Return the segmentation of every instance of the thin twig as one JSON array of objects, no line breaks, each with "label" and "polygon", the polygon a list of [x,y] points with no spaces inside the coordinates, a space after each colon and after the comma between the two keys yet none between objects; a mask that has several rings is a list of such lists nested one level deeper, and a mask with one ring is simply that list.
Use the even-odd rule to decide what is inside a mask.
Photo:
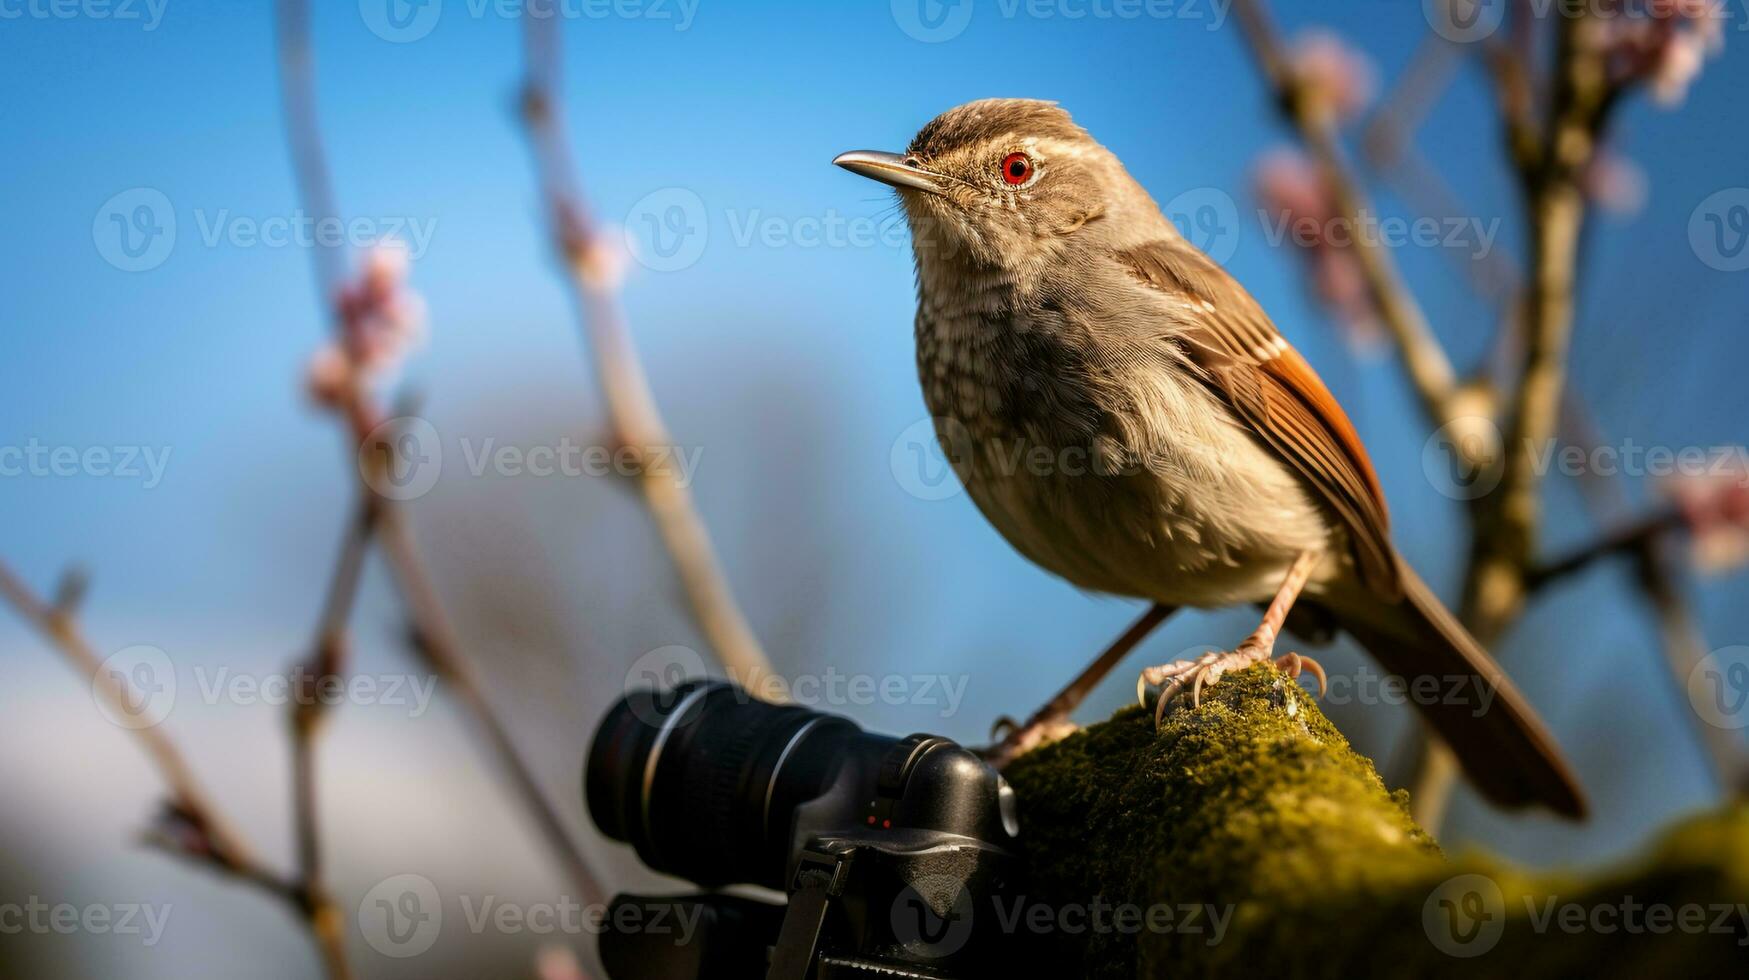
[{"label": "thin twig", "polygon": [[[1520,56],[1521,68],[1505,67],[1501,53],[1492,64],[1506,121],[1508,155],[1521,184],[1531,239],[1522,315],[1499,338],[1518,349],[1514,386],[1504,417],[1505,435],[1498,488],[1472,502],[1472,542],[1459,616],[1484,645],[1493,645],[1521,614],[1529,594],[1527,579],[1534,567],[1541,510],[1538,450],[1556,438],[1561,423],[1570,340],[1574,322],[1577,271],[1586,206],[1578,175],[1594,154],[1617,94],[1609,85],[1598,42],[1586,32],[1597,27],[1586,16],[1563,13],[1557,18],[1554,78],[1539,131],[1524,130],[1536,117],[1527,55]],[[1445,747],[1430,741],[1411,791],[1416,818],[1435,831],[1440,824],[1456,771]]]},{"label": "thin twig", "polygon": [[[276,33],[281,82],[279,91],[293,158],[294,173],[299,186],[299,197],[313,222],[322,223],[339,216],[316,114],[313,55],[309,38],[310,14],[305,0],[278,0],[276,11]],[[328,308],[346,274],[344,252],[335,246],[315,244],[312,254],[317,290],[324,310]]]},{"label": "thin twig", "polygon": [[[1535,451],[1558,437],[1572,441],[1584,423],[1564,385],[1575,309],[1576,280],[1586,209],[1579,176],[1595,154],[1624,88],[1609,81],[1595,18],[1561,11],[1553,81],[1542,94],[1533,73],[1532,25],[1520,10],[1508,42],[1489,41],[1481,50],[1496,92],[1509,159],[1520,178],[1533,241],[1521,310],[1502,318],[1488,374],[1492,387],[1511,387],[1499,488],[1472,503],[1472,546],[1461,616],[1482,643],[1492,645],[1518,617],[1530,593],[1611,554],[1636,554],[1644,591],[1657,612],[1673,667],[1691,659],[1699,635],[1667,562],[1650,560],[1677,518],[1664,511],[1639,520],[1577,551],[1540,566],[1535,560],[1541,479]],[[1307,96],[1259,0],[1236,0],[1240,22],[1285,115],[1294,123],[1326,174],[1343,215],[1352,218],[1364,202],[1343,163],[1334,125]],[[1446,386],[1451,370],[1418,315],[1403,319],[1402,310],[1416,311],[1380,248],[1357,248],[1355,253],[1381,316],[1403,350],[1407,370],[1436,426],[1453,420],[1451,394],[1489,391],[1488,381]],[[1414,158],[1411,132],[1440,72],[1413,70],[1398,102],[1380,111],[1366,143],[1382,170],[1399,169]],[[1419,768],[1411,794],[1416,820],[1437,833],[1458,770],[1449,751],[1418,729]],[[1443,186],[1430,167],[1419,166],[1413,184],[1438,192]],[[1492,276],[1484,295],[1517,294],[1512,279]],[[1706,739],[1717,764],[1727,765],[1713,738]],[[1537,111],[1539,97],[1550,103],[1545,114]],[[1439,358],[1421,357],[1430,348]]]},{"label": "thin twig", "polygon": [[1362,145],[1367,158],[1376,165],[1386,168],[1394,167],[1403,155],[1412,149],[1413,135],[1427,114],[1449,88],[1460,62],[1456,46],[1429,32],[1403,72],[1385,96],[1363,130]]},{"label": "thin twig", "polygon": [[1525,576],[1525,588],[1533,593],[1575,573],[1585,570],[1600,560],[1617,556],[1633,557],[1639,555],[1655,541],[1684,526],[1682,514],[1673,508],[1658,511],[1615,529],[1557,558],[1535,565]]},{"label": "thin twig", "polygon": [[1557,22],[1556,81],[1544,132],[1534,153],[1524,157],[1514,151],[1530,224],[1532,248],[1528,261],[1526,296],[1522,321],[1522,355],[1506,421],[1506,435],[1499,488],[1474,502],[1476,533],[1465,602],[1473,629],[1485,643],[1500,634],[1521,608],[1525,598],[1524,580],[1534,563],[1542,484],[1537,451],[1557,438],[1562,413],[1569,346],[1574,322],[1580,240],[1587,209],[1578,178],[1599,144],[1615,94],[1609,85],[1599,42],[1587,33],[1598,26],[1586,17],[1562,15]]},{"label": "thin twig", "polygon": [[[76,622],[61,610],[40,600],[9,568],[0,563],[0,596],[60,650],[75,667],[93,681],[95,691],[120,715],[125,715],[128,701],[126,681],[101,671],[102,658],[85,640]],[[228,863],[251,865],[258,863],[251,848],[244,843],[242,836],[225,821],[196,779],[181,752],[157,725],[132,729],[169,786],[172,800],[186,811],[201,816],[201,825],[214,845],[214,852]]]},{"label": "thin twig", "polygon": [[1513,43],[1490,37],[1481,48],[1483,63],[1492,82],[1505,134],[1505,140],[1510,160],[1522,172],[1534,166],[1540,151],[1540,128],[1535,107],[1535,88],[1530,66]]},{"label": "thin twig", "polygon": [[[1709,646],[1699,626],[1699,620],[1679,585],[1678,561],[1673,557],[1672,543],[1660,537],[1644,539],[1635,556],[1638,583],[1653,610],[1663,642],[1670,677],[1676,685],[1679,701],[1687,696],[1686,681],[1708,654]],[[1749,761],[1737,731],[1709,723],[1697,713],[1694,728],[1710,763],[1718,788],[1729,798],[1749,797]]]},{"label": "thin twig", "polygon": [[[1416,299],[1408,290],[1387,248],[1358,235],[1351,250],[1382,323],[1392,336],[1428,419],[1436,429],[1464,415],[1456,373]],[[1283,115],[1295,127],[1330,187],[1340,216],[1357,228],[1372,208],[1350,166],[1330,115],[1320,109],[1296,74],[1271,19],[1259,0],[1235,0],[1234,9],[1244,34]]]},{"label": "thin twig", "polygon": [[345,955],[344,920],[326,882],[320,836],[315,740],[327,711],[327,701],[319,695],[326,680],[344,674],[347,646],[345,631],[357,597],[364,559],[383,508],[379,497],[362,487],[354,517],[348,522],[337,563],[330,582],[308,660],[298,680],[307,685],[292,702],[290,721],[292,752],[294,822],[300,875],[311,906],[312,927],[316,929],[332,976],[349,976],[350,968]]},{"label": "thin twig", "polygon": [[[301,884],[264,864],[197,779],[187,761],[161,724],[129,728],[170,790],[159,824],[144,835],[145,842],[167,853],[251,885],[292,907],[321,942],[307,892]],[[6,564],[0,562],[0,599],[10,606],[92,684],[92,688],[115,716],[126,716],[130,699],[126,680],[103,671],[101,656],[89,645],[68,607],[43,602]]]},{"label": "thin twig", "polygon": [[[1426,115],[1449,88],[1460,62],[1458,46],[1430,32],[1402,75],[1366,124],[1361,144],[1367,164],[1417,212],[1435,216],[1452,216],[1470,213],[1451,186],[1415,146],[1414,137]],[[1504,308],[1516,294],[1516,277],[1510,260],[1493,247],[1480,256],[1466,256],[1459,249],[1440,249],[1451,258],[1485,301]]]},{"label": "thin twig", "polygon": [[[602,901],[599,879],[536,780],[464,655],[414,544],[412,533],[396,501],[378,497],[365,473],[355,467],[360,494],[369,497],[354,526],[363,533],[374,529],[420,642],[415,646],[434,671],[448,682],[484,733],[488,746],[566,869],[570,881],[586,902]],[[308,45],[309,10],[304,0],[280,0],[279,15],[282,99],[287,108],[287,138],[306,207],[319,215],[336,215],[315,109],[313,60]],[[347,444],[354,458],[368,458],[373,465],[387,465],[376,453],[359,453],[385,419],[373,397],[355,381],[342,404],[349,428]],[[320,249],[313,255],[324,309],[334,302],[342,276],[337,253]],[[301,849],[307,843],[307,860],[319,861],[314,824],[313,779],[306,770],[299,775],[300,796],[307,794],[308,823],[300,828]],[[339,655],[337,646],[324,651],[319,640],[317,655]]]},{"label": "thin twig", "polygon": [[585,903],[602,904],[606,897],[599,878],[574,840],[567,824],[549,802],[532,769],[515,744],[504,721],[492,705],[470,661],[460,651],[460,643],[417,550],[415,540],[399,508],[388,507],[382,519],[379,538],[394,581],[410,619],[414,649],[462,702],[484,734],[488,747],[522,799],[553,851],[559,856],[568,877]]},{"label": "thin twig", "polygon": [[[608,250],[588,212],[560,114],[562,63],[558,17],[524,17],[526,75],[521,94],[521,111],[543,197],[583,332],[589,341],[617,443],[643,453],[671,445],[671,438],[663,422],[627,329]],[[770,662],[735,599],[703,521],[685,485],[668,469],[641,465],[638,482],[654,522],[679,575],[695,621],[730,676],[752,691],[766,686],[756,682],[771,674]]]}]

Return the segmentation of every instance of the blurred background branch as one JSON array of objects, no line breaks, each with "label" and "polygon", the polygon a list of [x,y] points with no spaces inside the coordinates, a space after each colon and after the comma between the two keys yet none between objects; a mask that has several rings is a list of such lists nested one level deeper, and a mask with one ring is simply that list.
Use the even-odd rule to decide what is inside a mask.
[{"label": "blurred background branch", "polygon": [[[1668,49],[1711,37],[1713,9],[1677,2],[1639,13],[1556,9],[1544,25],[1528,7],[1509,8],[1506,37],[1490,36],[1474,48],[1496,96],[1508,166],[1517,177],[1531,249],[1521,281],[1496,263],[1466,262],[1469,281],[1484,301],[1502,309],[1492,356],[1474,381],[1462,385],[1385,247],[1363,239],[1323,252],[1319,291],[1339,320],[1376,315],[1393,339],[1430,423],[1450,435],[1445,444],[1472,473],[1496,473],[1498,485],[1470,502],[1471,529],[1461,617],[1485,645],[1498,645],[1536,590],[1616,553],[1631,555],[1640,573],[1635,580],[1657,618],[1671,669],[1683,680],[1705,652],[1662,540],[1694,523],[1670,508],[1625,522],[1569,554],[1543,562],[1538,553],[1544,447],[1581,440],[1588,422],[1566,387],[1588,197],[1614,110],[1627,92],[1645,83],[1663,100],[1691,80],[1703,55],[1672,59]],[[1277,166],[1260,177],[1265,197],[1282,210],[1321,213],[1359,228],[1371,206],[1343,153],[1338,123],[1357,114],[1365,68],[1336,38],[1310,35],[1292,47],[1282,41],[1262,0],[1236,0],[1235,13],[1279,108],[1312,156],[1318,187]],[[1373,115],[1362,140],[1369,160],[1422,209],[1455,214],[1463,210],[1438,171],[1415,150],[1415,132],[1460,65],[1459,47],[1431,33],[1393,91]],[[1409,750],[1419,758],[1408,778],[1417,821],[1438,832],[1458,770],[1445,749],[1419,731]],[[1741,778],[1743,752],[1731,735],[1697,722],[1722,787],[1736,786]],[[1329,286],[1331,265],[1349,262],[1366,294],[1359,306]],[[1549,79],[1540,85],[1536,76],[1539,40],[1550,44]]]},{"label": "blurred background branch", "polygon": [[[1351,227],[1361,227],[1367,213],[1375,213],[1341,146],[1330,91],[1310,81],[1297,69],[1264,4],[1257,0],[1235,0],[1233,10],[1280,110],[1310,151],[1332,200],[1336,216],[1347,220]],[[1351,253],[1378,317],[1391,335],[1427,417],[1435,428],[1446,426],[1471,411],[1467,400],[1461,400],[1456,376],[1448,356],[1386,248],[1365,238],[1354,242]]]},{"label": "blurred background branch", "polygon": [[679,575],[694,620],[730,677],[747,689],[771,697],[771,664],[735,599],[704,522],[680,476],[665,465],[652,465],[660,450],[674,447],[630,338],[619,296],[623,257],[588,212],[563,124],[561,97],[563,55],[559,16],[523,16],[525,76],[519,105],[556,251],[570,288],[582,332],[588,341],[611,421],[614,442],[639,454],[638,483],[649,511]]},{"label": "blurred background branch", "polygon": [[330,976],[340,980],[351,976],[345,952],[344,931],[318,881],[312,877],[290,878],[266,865],[231,823],[195,775],[183,754],[155,719],[139,715],[150,694],[133,690],[121,672],[104,669],[104,661],[85,639],[75,617],[77,599],[86,592],[82,573],[70,572],[62,576],[53,605],[42,600],[7,566],[0,562],[0,597],[57,649],[87,681],[112,718],[128,719],[127,729],[143,747],[170,791],[156,823],[145,832],[144,841],[153,847],[256,888],[289,905],[300,918],[318,946]]},{"label": "blurred background branch", "polygon": [[[322,305],[334,312],[336,340],[317,354],[310,367],[309,388],[318,401],[340,411],[351,425],[347,445],[354,458],[360,495],[380,495],[380,482],[373,482],[372,471],[394,465],[400,448],[395,438],[398,420],[384,419],[369,386],[396,365],[413,341],[423,307],[405,289],[406,261],[380,246],[355,282],[339,282],[335,270],[344,266],[321,247],[313,250]],[[379,499],[365,507],[359,535],[377,530],[390,571],[412,624],[413,650],[445,683],[471,715],[490,752],[584,900],[599,903],[606,895],[565,820],[553,807],[466,656],[422,560],[408,522],[394,499]],[[307,209],[319,218],[336,215],[315,109],[313,57],[308,46],[310,11],[305,0],[278,0],[282,101],[286,108],[286,137]],[[301,770],[314,764],[304,758]]]}]

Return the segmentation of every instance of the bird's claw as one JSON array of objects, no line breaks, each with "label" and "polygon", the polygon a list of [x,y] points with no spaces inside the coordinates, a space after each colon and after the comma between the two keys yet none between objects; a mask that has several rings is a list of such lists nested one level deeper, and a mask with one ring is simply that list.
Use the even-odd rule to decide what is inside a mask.
[{"label": "bird's claw", "polygon": [[1266,649],[1243,643],[1237,650],[1207,653],[1192,660],[1181,660],[1168,664],[1144,669],[1138,677],[1137,692],[1139,704],[1146,705],[1146,691],[1149,686],[1162,687],[1155,709],[1155,725],[1160,724],[1167,706],[1189,687],[1193,709],[1200,706],[1200,697],[1203,686],[1217,682],[1227,671],[1247,666],[1267,656]]},{"label": "bird's claw", "polygon": [[1318,681],[1318,695],[1321,699],[1327,692],[1327,675],[1320,663],[1314,659],[1295,652],[1291,652],[1274,660],[1274,665],[1281,670],[1291,679],[1297,680],[1303,672],[1310,672]]},{"label": "bird's claw", "polygon": [[[1156,726],[1161,723],[1167,706],[1188,688],[1192,709],[1200,707],[1200,696],[1204,687],[1218,682],[1225,673],[1270,660],[1269,648],[1251,639],[1231,651],[1206,653],[1192,660],[1184,660],[1145,669],[1138,675],[1137,688],[1138,702],[1145,707],[1147,687],[1163,687],[1153,712]],[[1303,672],[1309,672],[1318,680],[1320,698],[1327,689],[1327,676],[1321,665],[1313,659],[1294,652],[1273,660],[1273,665],[1295,680]]]}]

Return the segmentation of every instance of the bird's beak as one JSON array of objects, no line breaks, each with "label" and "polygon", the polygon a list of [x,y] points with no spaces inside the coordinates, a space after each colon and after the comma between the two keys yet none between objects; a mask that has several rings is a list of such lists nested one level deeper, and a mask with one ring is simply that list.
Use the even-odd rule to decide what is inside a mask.
[{"label": "bird's beak", "polygon": [[878,151],[851,151],[839,155],[832,162],[848,171],[898,188],[919,190],[939,195],[944,192],[945,179],[908,161],[904,156]]}]

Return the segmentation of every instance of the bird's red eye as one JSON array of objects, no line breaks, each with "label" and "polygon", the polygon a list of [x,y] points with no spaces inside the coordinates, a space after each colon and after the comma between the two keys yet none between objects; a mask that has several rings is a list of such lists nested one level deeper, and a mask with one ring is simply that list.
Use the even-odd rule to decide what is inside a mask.
[{"label": "bird's red eye", "polygon": [[1005,157],[1001,165],[1001,172],[1004,180],[1011,185],[1017,185],[1025,183],[1032,175],[1034,171],[1032,161],[1025,153],[1015,152]]}]

